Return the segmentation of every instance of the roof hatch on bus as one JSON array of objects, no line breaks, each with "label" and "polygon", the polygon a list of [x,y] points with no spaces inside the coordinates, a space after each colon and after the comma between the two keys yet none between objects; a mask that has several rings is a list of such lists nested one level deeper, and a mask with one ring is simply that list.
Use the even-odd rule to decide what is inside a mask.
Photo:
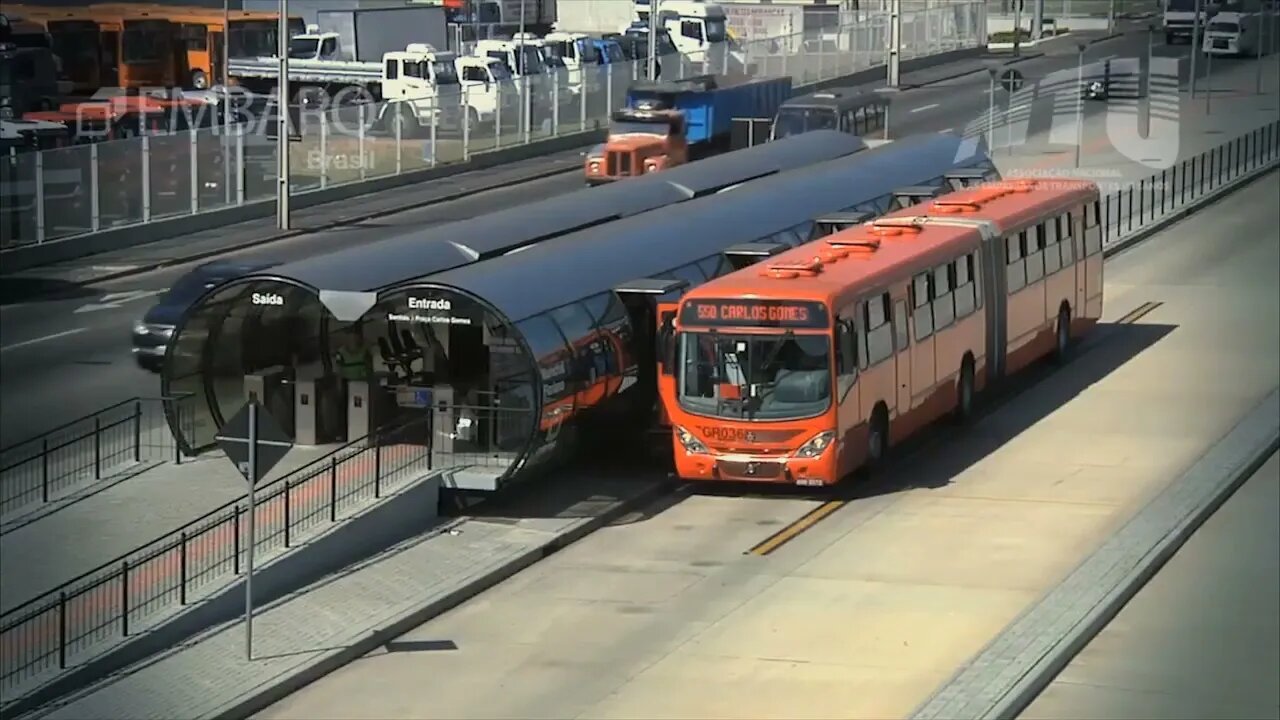
[{"label": "roof hatch on bus", "polygon": [[690,284],[686,280],[671,278],[641,278],[617,285],[612,290],[621,295],[635,295],[662,296],[685,288]]},{"label": "roof hatch on bus", "polygon": [[737,244],[726,249],[723,253],[735,271],[750,266],[763,258],[777,255],[789,249],[788,245],[781,243],[765,242],[761,241]]}]

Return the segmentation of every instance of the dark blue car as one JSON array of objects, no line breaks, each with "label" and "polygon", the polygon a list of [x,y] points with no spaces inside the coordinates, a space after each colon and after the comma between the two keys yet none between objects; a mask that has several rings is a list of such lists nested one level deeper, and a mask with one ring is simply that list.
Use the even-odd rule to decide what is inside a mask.
[{"label": "dark blue car", "polygon": [[172,336],[176,325],[188,308],[208,290],[242,275],[270,267],[279,263],[273,262],[249,262],[225,260],[219,260],[200,265],[182,277],[162,295],[156,305],[150,308],[134,327],[132,333],[133,353],[137,363],[141,368],[154,372],[160,372],[168,342]]}]

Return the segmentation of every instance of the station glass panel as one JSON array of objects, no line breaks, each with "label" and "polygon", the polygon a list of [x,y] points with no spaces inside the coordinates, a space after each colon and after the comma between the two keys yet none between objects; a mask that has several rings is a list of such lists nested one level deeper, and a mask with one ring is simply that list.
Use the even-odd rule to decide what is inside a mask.
[{"label": "station glass panel", "polygon": [[610,377],[609,395],[615,395],[635,384],[637,369],[636,359],[631,351],[633,332],[630,318],[624,306],[613,292],[599,294],[583,301],[583,305],[595,320],[597,336],[601,344],[601,349],[594,359]]},{"label": "station glass panel", "polygon": [[543,443],[553,445],[558,438],[563,425],[574,410],[574,396],[570,382],[570,359],[572,355],[559,330],[547,315],[538,315],[518,323],[516,327],[530,348],[540,376],[541,386],[541,416],[538,425]]},{"label": "station glass panel", "polygon": [[602,348],[595,331],[595,320],[582,304],[574,303],[550,311],[550,315],[566,339],[570,350],[568,374],[571,388],[575,395],[575,413],[600,403],[608,394],[608,376],[598,365],[596,358]]}]

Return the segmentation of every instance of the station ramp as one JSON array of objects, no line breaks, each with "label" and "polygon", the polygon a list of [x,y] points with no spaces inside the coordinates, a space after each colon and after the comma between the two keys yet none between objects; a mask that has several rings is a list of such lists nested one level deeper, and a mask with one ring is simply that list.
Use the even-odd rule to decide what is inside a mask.
[{"label": "station ramp", "polygon": [[[5,562],[0,646],[4,672],[0,682],[0,704],[7,716],[36,698],[45,701],[161,651],[184,639],[243,613],[243,583],[250,537],[246,483],[233,464],[216,452],[180,464],[161,464],[0,536],[0,550],[10,558],[56,558],[56,562]],[[295,447],[258,486],[254,515],[255,592],[264,602],[324,574],[355,562],[437,523],[439,499],[442,455],[416,439],[429,436],[426,419],[395,425],[340,447]]]}]

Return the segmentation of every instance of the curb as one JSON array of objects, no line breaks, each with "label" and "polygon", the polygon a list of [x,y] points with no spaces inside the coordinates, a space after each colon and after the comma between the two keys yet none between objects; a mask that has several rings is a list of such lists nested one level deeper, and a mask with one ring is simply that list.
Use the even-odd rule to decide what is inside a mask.
[{"label": "curb", "polygon": [[[1075,628],[1068,636],[1062,639],[1052,651],[1007,694],[996,702],[983,718],[1013,720],[1035,700],[1041,693],[1147,584],[1217,510],[1280,449],[1280,426],[1273,425],[1267,442],[1251,449],[1243,461],[1228,470],[1221,484],[1193,511],[1179,520],[1177,525],[1154,547],[1145,554],[1142,559]],[[1230,443],[1242,427],[1248,427],[1265,406],[1277,404],[1277,391],[1273,390],[1260,404],[1253,409],[1224,437],[1200,459],[1206,458]],[[1194,465],[1178,479],[1189,477],[1195,469]]]},{"label": "curb", "polygon": [[210,250],[183,257],[170,259],[99,276],[89,280],[67,283],[73,287],[90,287],[100,283],[112,281],[182,264],[271,244],[278,241],[326,231],[398,213],[415,210],[462,199],[472,195],[512,187],[579,170],[575,168],[542,171],[501,183],[474,188],[396,207],[344,218],[309,227],[286,231],[267,237]]},{"label": "curb", "polygon": [[1280,156],[1269,164],[1252,170],[1229,183],[1197,198],[1183,207],[1166,215],[1125,237],[1116,240],[1104,249],[1104,258],[1110,258],[1136,246],[1157,233],[1227,196],[1248,186],[1280,168]]},{"label": "curb", "polygon": [[622,501],[607,511],[555,537],[543,545],[523,553],[482,576],[424,606],[407,612],[382,627],[369,631],[365,637],[352,644],[295,671],[270,685],[254,690],[246,697],[223,706],[210,713],[209,717],[222,719],[245,718],[275,703],[332,672],[357,660],[399,636],[476,596],[560,550],[604,527],[639,507],[646,505],[671,492],[678,486],[671,480],[663,480],[632,498]]}]

